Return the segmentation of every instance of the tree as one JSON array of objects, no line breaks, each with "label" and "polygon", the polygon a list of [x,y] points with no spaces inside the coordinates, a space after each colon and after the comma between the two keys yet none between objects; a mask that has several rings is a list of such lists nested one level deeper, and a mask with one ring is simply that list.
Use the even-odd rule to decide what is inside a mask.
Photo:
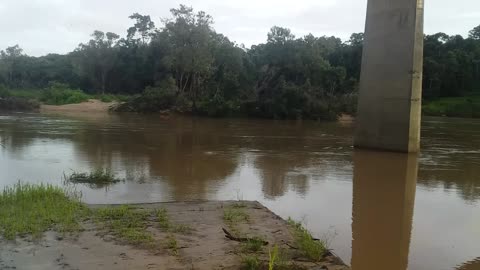
[{"label": "tree", "polygon": [[136,21],[135,22],[134,26],[130,27],[127,32],[127,39],[132,41],[137,34],[141,37],[137,41],[141,39],[141,44],[144,45],[148,44],[155,28],[155,24],[154,23],[148,15],[142,15],[138,13],[135,13],[128,17],[131,19]]},{"label": "tree", "polygon": [[20,62],[23,55],[23,48],[22,50],[18,44],[14,46],[8,47],[4,51],[0,51],[0,57],[1,63],[0,67],[1,67],[0,71],[3,75],[5,81],[8,86],[13,87],[17,87],[18,85],[15,81],[15,76],[19,74],[18,65]]},{"label": "tree", "polygon": [[295,39],[295,36],[292,34],[290,29],[276,26],[275,26],[270,29],[270,31],[267,37],[267,43],[285,44],[286,43]]},{"label": "tree", "polygon": [[80,44],[78,49],[76,50],[78,62],[78,69],[80,73],[80,76],[84,75],[91,81],[94,88],[99,89],[103,95],[106,91],[109,72],[112,70],[115,63],[117,54],[115,46],[116,46],[116,41],[120,38],[117,34],[109,32],[105,33],[101,31],[96,30],[92,35],[93,38],[86,44]]},{"label": "tree", "polygon": [[469,38],[476,40],[480,40],[480,25],[476,27],[469,32]]},{"label": "tree", "polygon": [[214,61],[212,53],[210,41],[211,35],[215,32],[210,28],[213,22],[212,17],[203,12],[194,13],[192,8],[182,5],[177,9],[171,9],[173,20],[167,21],[164,30],[172,49],[172,54],[170,58],[171,69],[177,82],[178,90],[180,94],[187,94],[191,100],[193,109],[196,110],[196,102],[201,91],[203,90],[204,84],[212,73],[212,65]]}]

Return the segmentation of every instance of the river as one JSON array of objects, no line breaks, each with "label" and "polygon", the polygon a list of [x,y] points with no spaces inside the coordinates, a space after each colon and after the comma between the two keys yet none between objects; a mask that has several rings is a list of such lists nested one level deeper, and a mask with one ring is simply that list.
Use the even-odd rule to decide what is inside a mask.
[{"label": "river", "polygon": [[73,171],[85,172],[98,168],[109,168],[125,181],[114,186],[98,188],[78,185],[86,203],[126,203],[183,200],[258,200],[284,218],[290,217],[302,221],[318,237],[328,239],[331,249],[355,270],[379,269],[404,270],[480,269],[480,121],[468,119],[425,118],[422,129],[422,152],[418,155],[387,153],[354,150],[352,146],[353,122],[325,123],[306,121],[285,121],[238,119],[215,119],[180,117],[165,118],[157,115],[110,114],[83,114],[67,116],[40,114],[0,114],[0,188],[18,181],[63,184],[62,176]]}]

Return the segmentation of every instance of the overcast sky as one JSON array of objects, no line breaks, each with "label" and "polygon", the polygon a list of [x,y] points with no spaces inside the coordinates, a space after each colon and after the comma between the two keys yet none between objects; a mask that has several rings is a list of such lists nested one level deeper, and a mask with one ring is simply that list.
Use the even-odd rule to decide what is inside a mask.
[{"label": "overcast sky", "polygon": [[[66,53],[76,48],[78,44],[89,40],[89,35],[95,30],[110,31],[125,37],[126,29],[133,24],[127,17],[135,12],[150,15],[158,25],[161,18],[169,17],[169,9],[183,3],[193,7],[197,10],[203,10],[213,16],[215,22],[214,28],[239,44],[243,43],[248,47],[253,44],[265,42],[267,33],[271,26],[276,25],[290,28],[297,37],[312,33],[317,36],[334,35],[345,40],[354,32],[363,32],[367,0],[200,0],[22,0],[0,0],[0,50],[18,43],[27,54],[37,56],[49,53]],[[480,24],[480,0],[426,0],[425,33],[442,32],[467,36],[469,30]]]}]

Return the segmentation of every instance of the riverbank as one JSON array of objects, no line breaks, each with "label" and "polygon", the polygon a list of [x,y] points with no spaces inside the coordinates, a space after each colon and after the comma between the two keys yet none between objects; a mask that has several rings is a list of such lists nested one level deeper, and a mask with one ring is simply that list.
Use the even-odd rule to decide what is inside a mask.
[{"label": "riverbank", "polygon": [[42,104],[40,107],[40,112],[49,113],[49,112],[74,113],[91,113],[108,112],[111,107],[119,103],[114,101],[112,102],[103,102],[99,100],[93,99],[89,99],[88,101],[80,103],[75,104],[57,105],[48,105]]},{"label": "riverbank", "polygon": [[290,269],[318,269],[345,270],[349,268],[330,251],[322,240],[314,239],[302,225],[293,221],[285,221],[257,202],[247,201],[213,201],[179,202],[125,205],[83,205],[73,194],[51,186],[33,186],[20,184],[4,191],[0,198],[0,202],[7,207],[0,209],[0,225],[3,229],[0,233],[0,269],[101,269],[111,270],[122,269],[263,269]]}]

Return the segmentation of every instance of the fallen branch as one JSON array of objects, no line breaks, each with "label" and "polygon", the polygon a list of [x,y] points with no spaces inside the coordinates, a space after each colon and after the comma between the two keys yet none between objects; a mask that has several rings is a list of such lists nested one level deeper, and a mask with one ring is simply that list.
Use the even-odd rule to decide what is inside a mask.
[{"label": "fallen branch", "polygon": [[[228,231],[224,228],[222,228],[223,232],[225,233],[225,237],[233,241],[242,242],[257,241],[257,239],[248,238],[236,237],[234,236]],[[268,245],[268,242],[263,240],[262,239],[262,243],[264,246]]]}]

